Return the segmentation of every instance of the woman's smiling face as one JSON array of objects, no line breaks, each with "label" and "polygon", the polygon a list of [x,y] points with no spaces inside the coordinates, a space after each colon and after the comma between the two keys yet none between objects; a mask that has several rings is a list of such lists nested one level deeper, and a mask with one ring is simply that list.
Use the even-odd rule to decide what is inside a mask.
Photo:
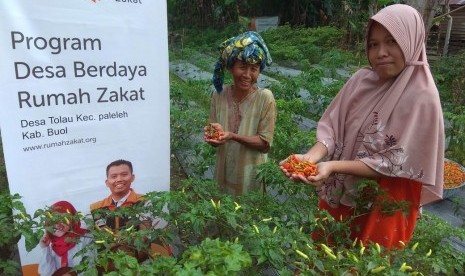
[{"label": "woman's smiling face", "polygon": [[370,29],[367,45],[368,49],[368,58],[371,65],[374,70],[379,76],[382,79],[390,79],[398,76],[406,66],[404,56],[402,51],[396,40],[394,38],[384,26],[374,21]]},{"label": "woman's smiling face", "polygon": [[260,73],[260,64],[248,64],[238,59],[234,64],[230,71],[233,76],[234,82],[234,87],[239,90],[243,92],[249,92],[252,88],[256,82]]},{"label": "woman's smiling face", "polygon": [[52,234],[57,237],[61,237],[66,234],[66,233],[70,231],[70,229],[71,229],[69,225],[65,223],[58,223],[54,225]]}]

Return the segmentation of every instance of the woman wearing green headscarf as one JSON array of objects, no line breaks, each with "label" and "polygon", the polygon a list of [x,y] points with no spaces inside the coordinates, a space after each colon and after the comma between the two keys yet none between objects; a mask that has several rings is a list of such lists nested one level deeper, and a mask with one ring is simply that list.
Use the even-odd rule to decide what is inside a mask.
[{"label": "woman wearing green headscarf", "polygon": [[[220,57],[214,71],[213,80],[216,92],[212,94],[209,122],[211,127],[221,134],[217,137],[210,137],[206,127],[204,141],[217,148],[215,177],[223,191],[232,195],[240,195],[252,191],[263,191],[263,185],[256,178],[255,166],[267,161],[267,154],[272,144],[276,118],[276,104],[271,90],[257,87],[257,78],[266,65],[271,65],[272,60],[266,44],[257,32],[246,32],[223,42],[219,47]],[[233,85],[223,85],[225,68],[231,73],[233,78]]]}]

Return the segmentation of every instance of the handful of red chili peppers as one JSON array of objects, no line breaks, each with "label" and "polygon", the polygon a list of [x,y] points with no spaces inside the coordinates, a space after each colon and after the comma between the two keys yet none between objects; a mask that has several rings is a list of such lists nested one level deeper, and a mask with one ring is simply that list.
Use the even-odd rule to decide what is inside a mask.
[{"label": "handful of red chili peppers", "polygon": [[287,170],[287,172],[300,175],[307,177],[309,176],[313,176],[317,175],[317,166],[311,162],[309,161],[301,161],[296,158],[295,154],[292,154],[286,161],[282,166],[283,166],[283,168]]},{"label": "handful of red chili peppers", "polygon": [[219,137],[225,133],[222,131],[220,131],[213,127],[212,124],[210,124],[206,126],[206,136],[208,139],[215,140],[219,140]]}]

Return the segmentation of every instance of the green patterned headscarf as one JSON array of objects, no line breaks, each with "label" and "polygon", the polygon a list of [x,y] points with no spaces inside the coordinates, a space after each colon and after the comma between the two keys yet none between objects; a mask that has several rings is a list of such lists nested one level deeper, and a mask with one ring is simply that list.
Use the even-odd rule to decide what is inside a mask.
[{"label": "green patterned headscarf", "polygon": [[223,90],[224,72],[225,66],[228,70],[234,65],[237,60],[241,60],[248,64],[260,64],[260,72],[264,69],[266,65],[272,65],[272,59],[268,49],[263,39],[257,32],[249,31],[227,40],[220,44],[219,49],[220,53],[220,57],[215,67],[213,77],[213,83],[217,92],[219,93]]}]

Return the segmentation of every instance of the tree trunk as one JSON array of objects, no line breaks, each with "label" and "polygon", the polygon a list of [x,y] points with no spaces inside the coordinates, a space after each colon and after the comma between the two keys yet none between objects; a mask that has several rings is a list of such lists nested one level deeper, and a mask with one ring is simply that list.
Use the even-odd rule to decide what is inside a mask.
[{"label": "tree trunk", "polygon": [[377,3],[377,1],[375,0],[373,1],[371,1],[368,5],[369,18],[370,18],[378,12]]},{"label": "tree trunk", "polygon": [[[451,15],[449,13],[446,17],[448,21],[446,35],[445,42],[443,50],[443,56],[447,56],[448,52],[450,38],[452,27],[453,19]],[[445,10],[446,14],[450,12],[450,10],[449,1],[446,1]]]}]

